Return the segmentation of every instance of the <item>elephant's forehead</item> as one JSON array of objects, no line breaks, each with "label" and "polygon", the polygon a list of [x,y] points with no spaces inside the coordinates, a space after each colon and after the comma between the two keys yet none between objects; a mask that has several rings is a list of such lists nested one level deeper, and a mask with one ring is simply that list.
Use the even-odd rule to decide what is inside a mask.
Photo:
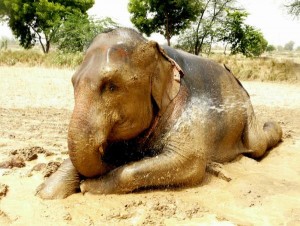
[{"label": "elephant's forehead", "polygon": [[112,64],[128,63],[130,62],[132,53],[134,49],[134,46],[125,44],[121,41],[120,40],[117,44],[111,45],[105,44],[93,47],[93,48],[88,51],[87,56],[89,58],[97,58],[97,64],[105,65]]},{"label": "elephant's forehead", "polygon": [[98,51],[87,57],[74,77],[77,77],[83,79],[87,79],[92,82],[92,81],[96,82],[100,79],[106,77],[112,77],[116,76],[120,78],[126,79],[127,75],[130,75],[129,71],[131,71],[134,69],[130,65],[130,59],[126,51],[123,50],[107,48],[106,52]]}]

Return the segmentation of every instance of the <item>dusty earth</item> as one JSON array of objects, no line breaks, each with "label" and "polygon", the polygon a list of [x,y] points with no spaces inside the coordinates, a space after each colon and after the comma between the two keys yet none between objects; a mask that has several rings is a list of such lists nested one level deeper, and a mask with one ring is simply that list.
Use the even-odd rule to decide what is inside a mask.
[{"label": "dusty earth", "polygon": [[0,225],[291,225],[300,225],[300,84],[247,82],[242,82],[250,94],[257,115],[263,120],[272,119],[280,122],[284,131],[283,141],[264,158],[260,162],[242,156],[235,161],[224,165],[214,166],[220,169],[220,173],[212,172],[207,174],[203,183],[197,187],[180,189],[171,188],[156,190],[143,190],[132,194],[120,195],[89,195],[75,194],[63,200],[42,200],[34,195],[38,185],[43,182],[45,176],[49,176],[67,156],[67,129],[73,105],[73,94],[70,79],[73,72],[69,70],[17,67],[0,67],[0,192]]}]

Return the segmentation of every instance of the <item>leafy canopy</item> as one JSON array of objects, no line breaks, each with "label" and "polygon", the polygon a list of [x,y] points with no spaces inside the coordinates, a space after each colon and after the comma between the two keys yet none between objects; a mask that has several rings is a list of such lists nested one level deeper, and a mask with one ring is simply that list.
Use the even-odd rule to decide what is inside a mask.
[{"label": "leafy canopy", "polygon": [[62,50],[64,52],[82,52],[92,41],[95,36],[100,33],[108,29],[116,28],[117,24],[110,18],[106,18],[99,20],[93,18],[86,15],[79,16],[78,14],[68,16],[68,20],[65,21],[59,28],[55,35],[53,40],[57,45],[58,49]]},{"label": "leafy canopy", "polygon": [[300,16],[300,0],[293,0],[289,2],[286,6],[287,7],[290,14],[295,16],[298,17]]},{"label": "leafy canopy", "polygon": [[167,40],[170,46],[170,40],[173,36],[178,35],[181,31],[185,29],[190,25],[191,21],[195,20],[200,11],[200,2],[197,0],[163,0],[165,1],[157,0],[130,0],[128,5],[128,9],[131,14],[131,21],[138,29],[140,31],[148,36],[156,32],[162,34]]},{"label": "leafy canopy", "polygon": [[222,42],[225,44],[225,48],[224,52],[226,52],[227,45],[229,45],[232,54],[242,53],[244,55],[248,57],[257,56],[261,55],[266,49],[268,43],[264,38],[261,32],[253,27],[245,24],[244,22],[249,13],[243,12],[245,11],[235,9],[232,4],[234,2],[230,0],[207,0],[199,17],[196,23],[192,25],[190,29],[186,30],[179,38],[178,47],[197,55],[200,53],[210,53],[212,44],[216,44]]},{"label": "leafy canopy", "polygon": [[32,47],[38,40],[42,46],[44,52],[47,53],[50,47],[50,43],[58,27],[66,20],[68,15],[73,14],[82,15],[86,15],[86,11],[93,6],[94,0],[19,0],[1,0],[0,5],[0,16],[7,21],[9,26],[12,30],[14,35],[19,39],[20,45],[27,49]]},{"label": "leafy canopy", "polygon": [[235,0],[201,0],[201,10],[197,17],[196,21],[185,31],[180,35],[179,40],[179,46],[196,55],[198,55],[201,53],[210,53],[212,44],[218,42],[218,41],[222,35],[219,31],[223,30],[225,19],[226,21],[226,12],[228,9],[235,10]]},{"label": "leafy canopy", "polygon": [[255,29],[253,26],[247,25],[244,22],[249,13],[239,11],[235,11],[233,12],[228,12],[228,13],[224,28],[224,36],[220,40],[224,41],[231,45],[231,53],[234,54],[241,53],[247,57],[260,56],[267,48],[268,44],[260,30]]}]

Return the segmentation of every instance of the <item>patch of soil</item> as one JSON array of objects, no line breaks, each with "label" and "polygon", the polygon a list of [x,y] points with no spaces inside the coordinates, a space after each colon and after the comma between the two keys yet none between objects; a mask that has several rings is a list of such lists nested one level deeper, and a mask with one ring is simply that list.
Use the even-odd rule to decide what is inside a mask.
[{"label": "patch of soil", "polygon": [[6,169],[10,169],[16,167],[16,168],[20,168],[25,167],[26,163],[25,164],[24,158],[23,158],[19,156],[11,156],[13,157],[9,157],[9,159],[2,162],[0,162],[0,168]]},{"label": "patch of soil", "polygon": [[8,191],[8,185],[0,183],[0,201],[2,197],[5,197]]},{"label": "patch of soil", "polygon": [[53,173],[57,171],[57,170],[61,164],[60,162],[50,161],[52,162],[47,163],[44,169],[43,170],[43,175],[44,177],[48,177],[52,175]]},{"label": "patch of soil", "polygon": [[9,225],[13,222],[12,221],[7,215],[7,214],[0,209],[0,225]]},{"label": "patch of soil", "polygon": [[[202,184],[191,188],[163,189],[154,190],[146,189],[134,193],[122,195],[95,195],[78,193],[62,200],[41,200],[35,196],[36,189],[44,180],[43,176],[49,176],[58,169],[60,159],[67,159],[67,130],[72,111],[73,95],[70,80],[72,72],[67,76],[56,73],[31,75],[31,68],[22,69],[22,74],[8,74],[13,68],[9,68],[1,76],[0,90],[6,90],[5,94],[0,96],[0,161],[10,166],[14,164],[10,158],[19,157],[28,159],[24,168],[7,170],[0,169],[1,183],[9,187],[9,193],[3,189],[4,195],[0,201],[0,225],[40,225],[44,224],[55,225],[185,225],[300,225],[300,180],[300,101],[299,84],[247,82],[242,82],[250,95],[257,116],[263,122],[270,120],[279,121],[283,128],[284,134],[283,141],[259,162],[244,156],[230,163],[208,166],[208,172]],[[32,175],[28,177],[24,176],[30,169]],[[15,150],[10,156],[9,150]],[[46,154],[47,150],[54,154]],[[35,155],[39,156],[33,161]]]},{"label": "patch of soil", "polygon": [[38,154],[45,154],[45,156],[49,156],[53,155],[53,153],[44,149],[44,148],[37,146],[32,147],[19,149],[14,150],[10,152],[10,155],[19,156],[23,158],[24,158],[25,161],[30,161],[34,160],[38,158]]}]

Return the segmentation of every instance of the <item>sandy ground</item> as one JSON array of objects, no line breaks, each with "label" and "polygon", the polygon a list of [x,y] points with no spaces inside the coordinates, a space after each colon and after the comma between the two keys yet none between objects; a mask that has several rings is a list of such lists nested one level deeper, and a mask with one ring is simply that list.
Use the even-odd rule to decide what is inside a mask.
[{"label": "sandy ground", "polygon": [[145,190],[131,194],[121,195],[83,195],[79,193],[62,200],[42,200],[35,196],[35,188],[44,181],[44,176],[56,167],[56,162],[60,162],[67,157],[67,128],[73,105],[73,93],[70,81],[72,71],[66,70],[18,67],[0,67],[0,162],[22,155],[26,160],[15,159],[16,165],[20,166],[25,163],[23,168],[0,169],[0,225],[289,225],[300,225],[300,84],[243,82],[251,96],[257,115],[264,121],[270,118],[280,122],[284,131],[284,141],[259,162],[246,157],[240,157],[235,161],[221,166],[223,177],[217,177],[208,173],[203,183],[197,187],[181,189]]}]

